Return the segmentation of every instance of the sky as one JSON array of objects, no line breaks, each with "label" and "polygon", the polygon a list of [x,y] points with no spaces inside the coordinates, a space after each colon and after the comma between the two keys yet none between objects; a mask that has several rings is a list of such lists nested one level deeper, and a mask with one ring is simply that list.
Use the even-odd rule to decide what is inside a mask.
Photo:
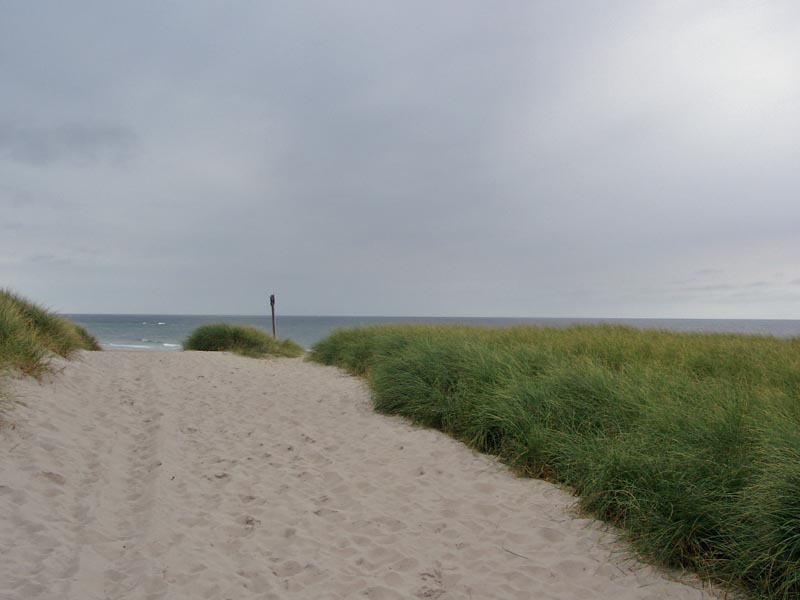
[{"label": "sky", "polygon": [[71,1],[0,0],[0,285],[65,313],[254,314],[267,313],[269,293],[276,293],[279,313],[297,315],[357,315],[800,319],[800,4],[793,0],[415,1],[262,2],[253,0]]}]

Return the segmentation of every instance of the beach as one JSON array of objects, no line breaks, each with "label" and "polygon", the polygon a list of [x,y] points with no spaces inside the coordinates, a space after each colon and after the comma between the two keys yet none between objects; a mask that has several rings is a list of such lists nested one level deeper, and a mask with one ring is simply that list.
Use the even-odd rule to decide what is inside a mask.
[{"label": "beach", "polygon": [[60,361],[44,380],[14,379],[8,387],[18,403],[3,411],[0,440],[0,598],[93,599],[217,599],[348,598],[523,599],[534,598],[697,599],[714,597],[698,580],[649,567],[633,558],[612,528],[577,513],[571,493],[544,481],[517,478],[490,456],[480,455],[438,432],[374,413],[365,383],[336,369],[295,359],[254,360],[223,353],[177,352],[81,352],[72,361]]}]

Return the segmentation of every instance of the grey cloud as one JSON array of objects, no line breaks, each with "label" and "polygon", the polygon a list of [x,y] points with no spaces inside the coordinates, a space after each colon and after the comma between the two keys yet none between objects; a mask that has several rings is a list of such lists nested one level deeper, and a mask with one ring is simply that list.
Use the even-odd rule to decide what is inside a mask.
[{"label": "grey cloud", "polygon": [[0,222],[0,229],[7,231],[20,231],[23,227],[23,223],[15,220],[5,221]]},{"label": "grey cloud", "polygon": [[29,255],[23,258],[22,263],[40,264],[50,264],[61,265],[68,264],[71,262],[68,258],[50,253],[38,253]]},{"label": "grey cloud", "polygon": [[0,185],[0,222],[12,220],[21,223],[41,224],[44,220],[42,215],[61,218],[75,216],[76,210],[85,205],[86,201],[80,198],[65,198],[63,189],[52,189],[48,186],[37,183],[32,191],[17,187]]},{"label": "grey cloud", "polygon": [[61,267],[69,265],[73,262],[69,259],[52,253],[34,253],[22,255],[12,254],[4,257],[0,257],[0,264],[17,265],[33,268],[48,267]]},{"label": "grey cloud", "polygon": [[714,283],[706,284],[681,286],[677,288],[682,291],[693,292],[736,291],[750,289],[764,288],[774,284],[764,281],[756,281],[745,283]]},{"label": "grey cloud", "polygon": [[5,185],[0,185],[0,205],[13,209],[30,203],[33,198],[32,194],[24,190]]},{"label": "grey cloud", "polygon": [[5,122],[0,124],[0,156],[7,159],[37,166],[46,166],[53,163],[63,161],[71,163],[91,163],[99,161],[106,161],[114,163],[124,161],[132,155],[137,139],[131,131],[123,127],[90,123],[69,123],[51,127],[38,127]]},{"label": "grey cloud", "polygon": [[[46,1],[14,4],[0,18],[0,115],[0,211],[0,224],[20,227],[0,238],[0,252],[37,259],[18,271],[0,271],[0,279],[49,290],[53,301],[72,311],[252,312],[265,286],[275,287],[289,311],[297,313],[490,314],[500,316],[709,316],[741,291],[751,294],[736,307],[743,317],[795,314],[797,306],[752,301],[779,296],[795,272],[800,218],[796,97],[800,58],[800,19],[792,0],[778,0],[760,8],[739,0],[727,4],[539,2],[492,5],[478,0],[314,3],[197,2],[156,4]],[[101,256],[62,252],[70,239],[90,240]],[[773,281],[764,273],[787,272]]]},{"label": "grey cloud", "polygon": [[706,280],[709,278],[719,277],[725,273],[724,269],[708,268],[702,268],[704,269],[699,269],[692,272],[686,277],[670,281],[669,284],[678,286],[683,285],[690,284],[699,280]]},{"label": "grey cloud", "polygon": [[694,271],[691,275],[691,278],[695,279],[704,277],[721,275],[725,272],[723,269],[713,268],[705,268]]},{"label": "grey cloud", "polygon": [[20,265],[32,268],[45,267],[51,266],[56,267],[70,265],[73,261],[68,258],[51,253],[43,252],[20,255],[15,253],[4,256],[0,255],[0,264]]},{"label": "grey cloud", "polygon": [[39,267],[86,266],[97,265],[107,262],[100,250],[84,246],[70,247],[65,245],[65,247],[54,251],[37,251],[25,253],[18,257],[18,263],[34,268]]},{"label": "grey cloud", "polygon": [[792,290],[779,290],[772,291],[760,290],[740,291],[732,294],[727,297],[720,298],[721,301],[740,302],[755,302],[768,304],[790,302],[797,302],[800,298],[800,292]]}]

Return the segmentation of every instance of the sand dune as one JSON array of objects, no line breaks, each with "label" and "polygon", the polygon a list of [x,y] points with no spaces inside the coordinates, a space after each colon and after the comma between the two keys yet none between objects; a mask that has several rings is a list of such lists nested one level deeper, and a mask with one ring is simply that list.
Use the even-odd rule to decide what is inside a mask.
[{"label": "sand dune", "polygon": [[680,583],[630,558],[611,531],[572,512],[573,497],[542,481],[517,479],[488,457],[478,455],[441,434],[372,413],[364,384],[336,370],[293,359],[257,361],[219,353],[83,353],[48,381],[15,380],[12,391],[24,403],[11,409],[0,432],[0,599],[269,599],[292,598],[446,599],[711,598],[691,579]]}]

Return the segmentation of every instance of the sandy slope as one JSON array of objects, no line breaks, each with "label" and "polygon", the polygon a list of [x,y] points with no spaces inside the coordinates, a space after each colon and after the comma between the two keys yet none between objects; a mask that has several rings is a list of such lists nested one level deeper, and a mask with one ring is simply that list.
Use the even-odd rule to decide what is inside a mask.
[{"label": "sandy slope", "polygon": [[627,558],[612,536],[593,521],[578,518],[568,509],[574,499],[547,482],[515,479],[489,458],[478,455],[437,432],[413,428],[401,420],[372,414],[363,383],[336,370],[295,360],[255,361],[221,353],[83,353],[48,382],[16,381],[12,387],[24,404],[13,409],[0,433],[0,598],[96,599],[399,598],[470,599],[519,598],[704,598],[699,588],[677,583]]}]

